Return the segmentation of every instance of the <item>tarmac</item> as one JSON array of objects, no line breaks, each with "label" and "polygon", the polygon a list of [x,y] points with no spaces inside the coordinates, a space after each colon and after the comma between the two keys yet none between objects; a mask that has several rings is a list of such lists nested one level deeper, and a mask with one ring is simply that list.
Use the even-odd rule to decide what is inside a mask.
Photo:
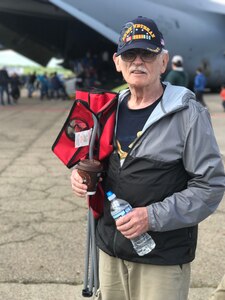
[{"label": "tarmac", "polygon": [[[64,123],[72,105],[72,100],[64,101],[59,100],[43,101],[36,99],[20,98],[18,105],[6,106],[0,106],[0,300],[81,300],[83,287],[87,216],[87,206],[84,199],[76,198],[72,192],[70,184],[70,170],[51,152],[51,147]],[[192,273],[189,300],[207,300],[225,273],[225,261],[224,257],[225,241],[225,203],[223,199],[216,212],[199,224],[199,236],[196,257],[192,265]],[[225,117],[219,96],[214,94],[204,96],[211,115],[214,129],[223,159],[225,161]]]}]

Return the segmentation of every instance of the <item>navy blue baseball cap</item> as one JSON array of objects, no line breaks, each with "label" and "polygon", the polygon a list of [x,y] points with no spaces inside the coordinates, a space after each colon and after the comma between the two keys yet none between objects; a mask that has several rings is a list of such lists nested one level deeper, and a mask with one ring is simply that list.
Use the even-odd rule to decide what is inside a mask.
[{"label": "navy blue baseball cap", "polygon": [[136,49],[138,48],[147,50],[156,54],[159,54],[165,46],[163,36],[159,30],[155,22],[151,19],[144,17],[140,16],[135,19],[124,24],[121,30],[120,35],[116,56],[118,56],[122,53],[128,50],[132,49]]}]

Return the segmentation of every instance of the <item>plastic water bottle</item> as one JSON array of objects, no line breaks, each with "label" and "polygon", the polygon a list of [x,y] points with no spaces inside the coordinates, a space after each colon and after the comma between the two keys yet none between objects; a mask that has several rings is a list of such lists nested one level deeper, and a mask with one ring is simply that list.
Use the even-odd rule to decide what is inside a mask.
[{"label": "plastic water bottle", "polygon": [[[112,217],[116,220],[121,217],[133,210],[132,206],[126,201],[122,199],[117,198],[115,194],[110,191],[106,194],[108,199],[111,203],[110,210]],[[133,245],[134,250],[136,251],[139,256],[143,256],[152,251],[155,247],[155,243],[151,236],[147,233],[144,233],[139,236],[135,238],[131,239],[131,241]]]}]

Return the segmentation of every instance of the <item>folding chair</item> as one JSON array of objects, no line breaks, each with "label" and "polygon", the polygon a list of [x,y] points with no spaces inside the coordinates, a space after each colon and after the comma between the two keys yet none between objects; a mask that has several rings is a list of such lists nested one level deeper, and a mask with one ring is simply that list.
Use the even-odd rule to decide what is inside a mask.
[{"label": "folding chair", "polygon": [[[75,100],[68,116],[61,130],[52,146],[52,150],[61,161],[69,168],[74,167],[80,160],[88,158],[91,159],[97,159],[104,163],[104,162],[113,150],[113,139],[116,111],[118,99],[118,94],[112,92],[101,90],[94,90],[90,91],[84,90],[77,90]],[[83,297],[91,297],[95,293],[96,293],[99,286],[98,269],[98,250],[96,245],[95,236],[96,220],[101,215],[103,207],[104,195],[100,185],[98,185],[96,195],[91,196],[87,196],[87,201],[89,205],[87,220],[87,227],[86,248],[85,259],[84,282],[82,293]],[[80,131],[90,130],[90,137],[89,144],[78,148],[75,142],[76,136],[75,127]]]}]

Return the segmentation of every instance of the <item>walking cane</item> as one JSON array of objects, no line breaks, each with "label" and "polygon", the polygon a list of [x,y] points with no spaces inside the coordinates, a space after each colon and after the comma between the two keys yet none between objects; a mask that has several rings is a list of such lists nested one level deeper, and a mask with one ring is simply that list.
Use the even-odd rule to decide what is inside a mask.
[{"label": "walking cane", "polygon": [[[95,294],[99,286],[98,269],[98,252],[96,244],[95,233],[95,221],[93,213],[91,208],[89,207],[88,211],[87,224],[87,228],[86,251],[85,259],[84,282],[84,286],[82,292],[83,297],[91,297],[93,294],[93,288]],[[89,159],[93,159],[93,152],[96,135],[98,132],[98,121],[95,115],[92,113],[94,124],[91,136],[89,148]],[[89,197],[87,194],[87,203],[89,203]]]}]

